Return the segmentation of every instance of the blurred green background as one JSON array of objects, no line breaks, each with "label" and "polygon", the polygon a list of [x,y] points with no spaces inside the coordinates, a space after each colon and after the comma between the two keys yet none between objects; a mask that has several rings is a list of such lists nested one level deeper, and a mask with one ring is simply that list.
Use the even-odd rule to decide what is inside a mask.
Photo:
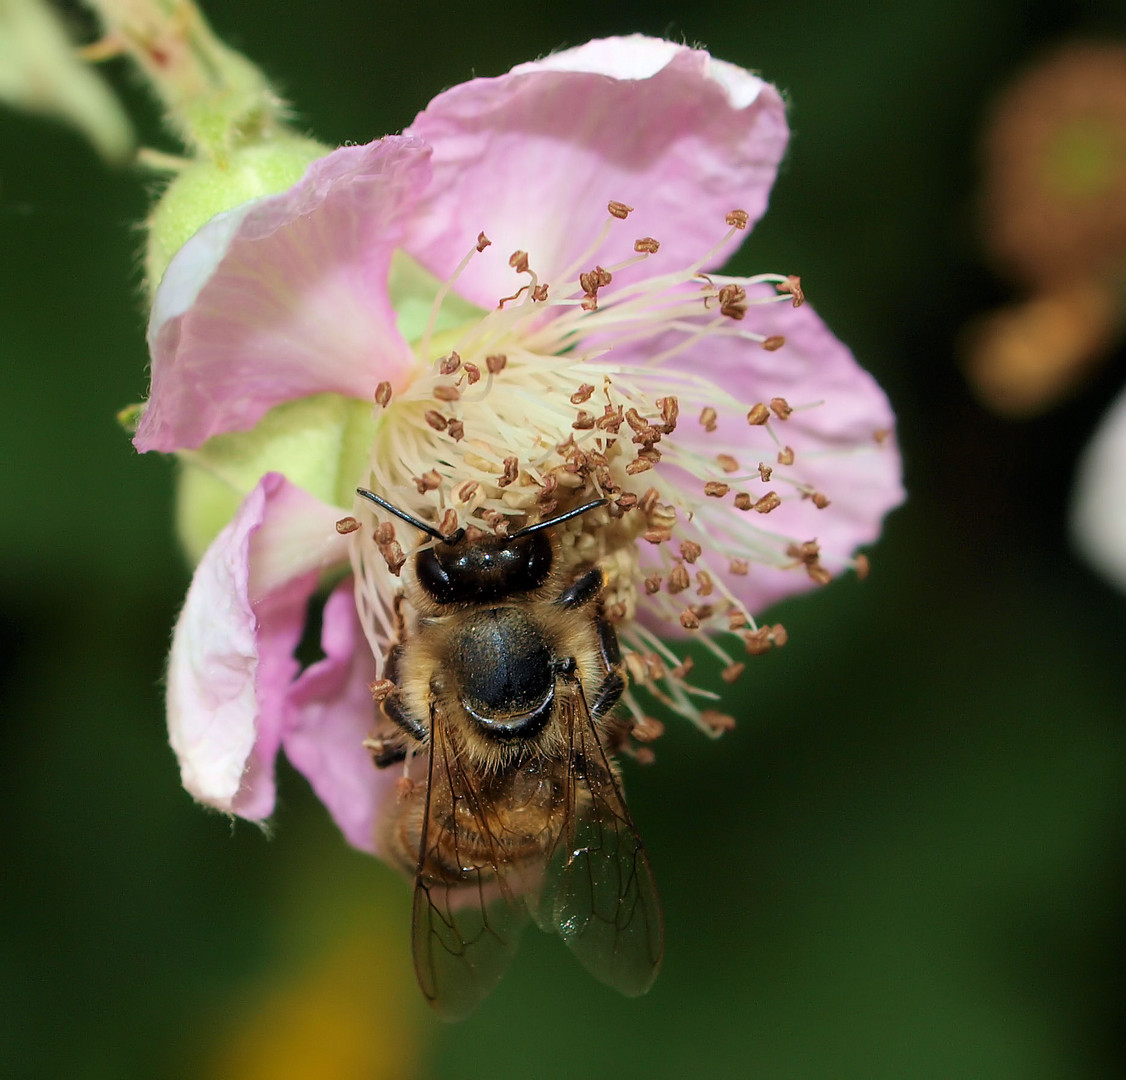
[{"label": "blurred green background", "polygon": [[[113,417],[145,394],[147,375],[137,267],[146,180],[108,169],[67,129],[0,111],[0,1075],[38,1077],[719,1076],[770,1078],[1090,1078],[1122,1075],[1125,599],[1080,565],[1068,548],[1064,515],[1077,454],[1123,378],[1122,354],[1074,400],[1037,421],[1002,422],[975,405],[958,372],[954,342],[967,319],[1010,296],[985,267],[976,234],[977,138],[991,96],[1030,59],[1069,36],[1126,37],[1122,5],[951,0],[856,4],[808,0],[800,4],[434,5],[210,4],[212,24],[276,78],[310,131],[327,142],[360,141],[401,129],[440,88],[603,34],[640,31],[701,43],[787,89],[795,137],[768,215],[737,260],[737,269],[799,272],[816,307],[889,391],[898,412],[911,501],[889,521],[866,584],[849,579],[777,610],[791,644],[756,661],[726,701],[740,725],[717,745],[673,723],[649,769],[627,768],[630,802],[658,875],[667,917],[667,963],[649,996],[629,1002],[589,979],[558,942],[530,931],[510,975],[469,1022],[446,1028],[420,1002],[408,961],[409,889],[389,869],[349,849],[298,775],[284,768],[273,835],[199,810],[182,791],[163,727],[161,675],[171,627],[189,578],[171,537],[172,466],[155,456],[137,458]],[[172,149],[128,70],[108,67],[151,144]]]}]

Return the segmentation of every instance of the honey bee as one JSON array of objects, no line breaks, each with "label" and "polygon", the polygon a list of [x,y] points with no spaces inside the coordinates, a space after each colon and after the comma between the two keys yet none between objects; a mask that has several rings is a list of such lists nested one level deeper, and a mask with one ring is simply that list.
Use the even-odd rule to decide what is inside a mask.
[{"label": "honey bee", "polygon": [[[627,685],[618,640],[601,610],[602,570],[593,566],[568,582],[559,568],[557,525],[608,503],[601,498],[504,536],[471,539],[462,528],[447,536],[369,491],[358,489],[358,494],[417,528],[435,542],[414,554],[398,605],[400,638],[385,657],[386,692],[377,711],[386,733],[368,741],[375,763],[381,769],[405,760],[417,779],[401,781],[397,805],[384,818],[383,849],[413,879],[412,950],[418,982],[429,1003],[446,1019],[463,1019],[494,988],[511,960],[529,913],[542,930],[558,933],[592,975],[629,996],[646,992],[657,974],[663,951],[663,919],[649,862],[622,796],[614,756],[629,730],[612,712]],[[404,598],[418,614],[409,632],[401,611]]]}]

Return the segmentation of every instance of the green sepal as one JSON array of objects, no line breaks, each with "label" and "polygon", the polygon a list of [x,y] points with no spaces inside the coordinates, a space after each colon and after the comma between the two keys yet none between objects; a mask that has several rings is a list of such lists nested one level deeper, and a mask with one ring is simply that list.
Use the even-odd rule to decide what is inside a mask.
[{"label": "green sepal", "polygon": [[177,491],[176,530],[182,545],[193,566],[234,514],[242,500],[267,472],[278,472],[325,503],[341,507],[342,515],[352,506],[355,486],[366,478],[368,459],[378,425],[371,404],[336,394],[321,394],[274,407],[252,430],[215,436],[197,450],[179,452],[180,472]]}]

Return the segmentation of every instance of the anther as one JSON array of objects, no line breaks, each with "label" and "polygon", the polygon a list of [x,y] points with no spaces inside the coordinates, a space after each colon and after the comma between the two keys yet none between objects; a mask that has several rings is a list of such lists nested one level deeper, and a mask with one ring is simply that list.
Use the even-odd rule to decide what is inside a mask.
[{"label": "anther", "polygon": [[704,597],[711,595],[714,589],[713,581],[710,574],[704,570],[699,570],[696,575],[697,583],[697,595]]},{"label": "anther", "polygon": [[687,540],[680,544],[680,553],[685,562],[691,564],[695,563],[702,552],[702,546],[695,541]]},{"label": "anther", "polygon": [[890,437],[891,433],[890,429],[878,429],[873,432],[873,438],[877,445],[884,445]]},{"label": "anther", "polygon": [[718,291],[717,297],[720,302],[721,310],[726,314],[725,308],[732,307],[743,303],[746,299],[746,291],[741,285],[730,283],[721,287]]},{"label": "anther", "polygon": [[770,651],[773,645],[770,635],[770,627],[763,626],[755,630],[747,630],[742,635],[746,651],[750,655],[762,655]]},{"label": "anther", "polygon": [[730,715],[709,709],[701,710],[700,719],[714,734],[719,735],[734,730],[737,722]]},{"label": "anther", "polygon": [[715,481],[710,481],[704,484],[704,492],[706,496],[717,498],[724,498],[730,489],[726,483]]},{"label": "anther", "polygon": [[656,405],[661,411],[664,430],[664,434],[670,434],[675,430],[679,413],[679,400],[674,396],[667,396],[656,399]]},{"label": "anther", "polygon": [[795,454],[792,447],[786,446],[777,454],[777,462],[784,466],[789,466],[793,464],[795,459]]},{"label": "anther", "polygon": [[466,362],[464,365],[464,369],[469,385],[475,384],[481,377],[480,368],[475,364]]},{"label": "anther", "polygon": [[646,652],[643,657],[645,662],[647,678],[651,681],[657,681],[667,677],[667,669],[664,662],[658,654],[654,652]]},{"label": "anther", "polygon": [[635,719],[631,733],[636,740],[643,743],[648,743],[654,741],[664,733],[664,725],[657,719],[651,716],[644,715]]},{"label": "anther", "polygon": [[774,624],[770,629],[770,637],[775,646],[781,648],[788,642],[788,633],[782,624]]},{"label": "anther", "polygon": [[360,528],[360,522],[354,517],[348,516],[340,519],[336,523],[336,530],[339,534],[344,535],[350,534]]},{"label": "anther", "polygon": [[607,432],[616,435],[619,430],[624,419],[623,406],[619,405],[616,410],[609,404],[605,406],[603,416],[599,417],[596,424],[599,429]]},{"label": "anther", "polygon": [[628,475],[637,475],[650,469],[653,468],[653,462],[643,457],[639,456],[627,464],[625,470]]},{"label": "anther", "polygon": [[502,476],[497,482],[499,487],[506,487],[513,483],[517,478],[519,465],[518,458],[514,456],[510,456],[505,458],[503,463],[504,469]]},{"label": "anther", "polygon": [[734,683],[743,672],[746,666],[744,663],[736,662],[725,668],[721,673],[721,678],[729,684]]},{"label": "anther", "polygon": [[460,441],[464,436],[464,424],[461,420],[453,419],[448,422],[447,432],[455,442]]},{"label": "anther", "polygon": [[753,505],[752,497],[746,492],[738,492],[734,499],[734,506],[741,511],[747,511],[751,509]]},{"label": "anther", "polygon": [[633,492],[624,492],[617,497],[614,504],[620,512],[625,512],[631,510],[637,506],[638,498]]},{"label": "anther", "polygon": [[390,543],[378,546],[380,553],[386,561],[389,570],[394,576],[399,576],[406,559],[401,547],[397,541],[391,541]]},{"label": "anther", "polygon": [[612,200],[609,203],[607,208],[610,215],[618,219],[625,220],[634,208],[621,202]]},{"label": "anther", "polygon": [[641,417],[636,408],[630,408],[625,414],[625,419],[636,434],[648,430],[650,425],[645,419]]},{"label": "anther", "polygon": [[870,562],[868,557],[864,554],[858,554],[854,559],[856,573],[859,580],[863,581],[868,577],[870,570]]},{"label": "anther", "polygon": [[415,484],[419,494],[424,494],[432,490],[436,490],[441,484],[441,478],[436,470],[431,470],[421,476],[413,478]]},{"label": "anther", "polygon": [[710,433],[715,431],[717,427],[717,412],[712,406],[705,406],[700,414],[699,421],[706,431]]},{"label": "anther", "polygon": [[572,423],[572,428],[578,430],[590,430],[594,428],[596,419],[592,413],[584,410],[579,410],[576,418]]},{"label": "anther", "polygon": [[390,381],[381,381],[377,386],[375,391],[374,398],[375,402],[380,406],[384,408],[389,404],[392,394],[392,387]]},{"label": "anther", "polygon": [[697,615],[691,609],[687,609],[680,613],[679,619],[680,625],[687,630],[694,630],[699,629],[700,621]]},{"label": "anther", "polygon": [[753,426],[760,426],[766,424],[770,417],[770,412],[766,405],[760,402],[755,404],[747,413],[747,423]]},{"label": "anther", "polygon": [[529,269],[529,260],[527,252],[521,250],[517,250],[511,254],[508,261],[510,266],[519,273],[526,273]]},{"label": "anther", "polygon": [[760,462],[758,465],[758,471],[762,482],[767,483],[770,481],[772,474],[772,467]]},{"label": "anther", "polygon": [[773,335],[766,338],[762,343],[762,348],[767,351],[776,351],[785,345],[786,338],[781,335]]},{"label": "anther", "polygon": [[746,576],[749,572],[749,561],[745,559],[734,558],[729,561],[729,572],[734,576]]},{"label": "anther", "polygon": [[457,371],[461,364],[461,359],[459,355],[456,351],[452,351],[448,356],[442,358],[439,362],[439,371],[441,375],[446,376],[450,375]]},{"label": "anther", "polygon": [[541,302],[545,302],[548,298],[548,293],[549,287],[547,283],[541,283],[532,288],[531,292],[531,296],[534,301]]},{"label": "anther", "polygon": [[460,397],[460,392],[456,386],[440,384],[433,387],[433,395],[435,399],[448,402],[457,401]]},{"label": "anther", "polygon": [[486,357],[486,366],[489,373],[495,375],[503,371],[507,363],[507,357],[502,354],[495,354]]},{"label": "anther", "polygon": [[760,514],[767,514],[781,505],[781,499],[775,492],[771,491],[764,495],[754,503],[753,509]]},{"label": "anther", "polygon": [[739,466],[738,462],[732,455],[726,454],[719,454],[716,459],[724,472],[730,474],[739,471]]},{"label": "anther", "polygon": [[779,420],[786,420],[793,414],[793,409],[783,397],[775,397],[770,400],[770,410],[777,416]]},{"label": "anther", "polygon": [[476,245],[476,249],[479,253],[484,251],[492,243],[483,231],[478,234]]},{"label": "anther", "polygon": [[651,237],[642,237],[635,241],[634,250],[638,253],[653,254],[657,252],[660,246],[659,241]]},{"label": "anther", "polygon": [[670,595],[674,595],[689,588],[691,583],[688,572],[683,565],[676,565],[669,574],[667,589]]},{"label": "anther", "polygon": [[800,277],[795,275],[788,275],[786,281],[776,285],[776,290],[782,294],[790,294],[793,298],[793,307],[798,307],[802,305],[805,299]]},{"label": "anther", "polygon": [[395,688],[395,683],[389,679],[379,679],[373,681],[368,684],[368,689],[374,702],[379,703],[386,699]]},{"label": "anther", "polygon": [[747,622],[746,614],[741,609],[733,609],[728,612],[728,627],[729,631],[734,632],[743,628]]},{"label": "anther", "polygon": [[824,509],[830,505],[830,501],[822,492],[814,492],[810,497],[815,507],[819,509]]},{"label": "anther", "polygon": [[740,209],[736,209],[727,214],[725,218],[726,224],[740,230],[745,230],[749,221],[749,214],[745,211]]},{"label": "anther", "polygon": [[448,420],[435,410],[428,410],[424,415],[425,420],[428,425],[436,431],[445,431],[448,425]]},{"label": "anther", "polygon": [[373,538],[377,545],[384,545],[388,544],[395,539],[395,530],[393,525],[389,522],[378,522],[373,530]]},{"label": "anther", "polygon": [[452,494],[454,501],[462,505],[467,505],[471,503],[478,491],[480,486],[478,482],[474,480],[466,480],[455,487]]},{"label": "anther", "polygon": [[583,404],[588,401],[593,394],[595,389],[594,385],[583,383],[576,392],[570,396],[570,402],[575,405]]},{"label": "anther", "polygon": [[643,513],[647,515],[651,514],[657,507],[660,494],[656,488],[650,486],[643,494],[639,503],[639,507]]},{"label": "anther", "polygon": [[452,508],[448,508],[444,513],[438,525],[438,531],[445,536],[452,536],[456,531],[458,527],[458,516],[456,511]]},{"label": "anther", "polygon": [[647,530],[642,534],[642,538],[648,542],[656,545],[671,539],[672,532],[671,528],[665,527],[656,527]]}]

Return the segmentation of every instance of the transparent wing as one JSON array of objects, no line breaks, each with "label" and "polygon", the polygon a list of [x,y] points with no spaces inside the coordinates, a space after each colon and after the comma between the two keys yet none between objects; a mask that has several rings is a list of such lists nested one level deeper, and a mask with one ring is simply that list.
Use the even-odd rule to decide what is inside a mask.
[{"label": "transparent wing", "polygon": [[598,979],[630,997],[648,991],[659,970],[663,952],[663,920],[652,872],[644,848],[623,800],[618,783],[580,694],[575,707],[569,710],[571,750],[563,797],[568,800],[566,822],[549,860],[537,920],[543,928],[558,932],[586,969]]},{"label": "transparent wing", "polygon": [[439,717],[432,715],[429,773],[412,912],[412,947],[417,978],[422,992],[438,1014],[448,1020],[464,1019],[495,988],[515,953],[528,912],[505,878],[503,862],[478,790],[459,763]]}]

